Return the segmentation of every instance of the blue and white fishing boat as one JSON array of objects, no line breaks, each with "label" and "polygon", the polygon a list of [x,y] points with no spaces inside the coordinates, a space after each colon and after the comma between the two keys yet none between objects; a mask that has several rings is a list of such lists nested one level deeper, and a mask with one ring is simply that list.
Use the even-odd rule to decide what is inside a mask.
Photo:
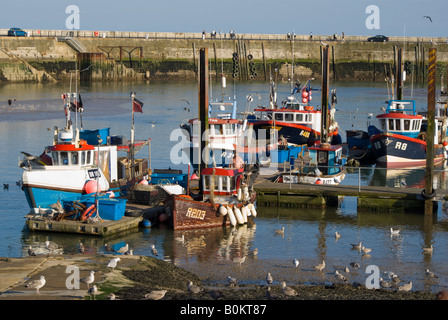
[{"label": "blue and white fishing boat", "polygon": [[309,154],[309,162],[305,165],[301,166],[297,169],[282,173],[281,178],[283,183],[319,184],[338,185],[345,178],[346,172],[347,151],[345,155],[343,152],[343,146],[339,145],[333,145],[326,143],[314,146],[308,148]]},{"label": "blue and white fishing boat", "polygon": [[63,94],[66,121],[64,129],[54,127],[53,144],[45,148],[44,152],[38,157],[22,151],[23,158],[19,160],[18,166],[24,170],[22,176],[22,188],[32,212],[39,213],[40,209],[45,210],[55,203],[78,198],[83,195],[99,192],[112,192],[111,196],[119,196],[120,180],[125,177],[119,173],[119,159],[117,153],[120,149],[127,152],[130,146],[117,136],[109,136],[109,129],[91,130],[80,130],[72,125],[72,121],[70,117],[71,111],[80,112],[75,103],[71,102],[75,94]]},{"label": "blue and white fishing boat", "polygon": [[[377,164],[384,167],[391,168],[416,167],[421,167],[426,165],[426,128],[427,120],[425,116],[417,112],[414,100],[389,100],[383,114],[377,115],[379,122],[379,128],[372,125],[368,128],[370,139]],[[444,116],[440,116],[444,108],[439,103],[436,108],[434,146],[434,164],[437,165],[443,162],[446,157],[446,152],[443,143],[446,139],[446,120]]]}]

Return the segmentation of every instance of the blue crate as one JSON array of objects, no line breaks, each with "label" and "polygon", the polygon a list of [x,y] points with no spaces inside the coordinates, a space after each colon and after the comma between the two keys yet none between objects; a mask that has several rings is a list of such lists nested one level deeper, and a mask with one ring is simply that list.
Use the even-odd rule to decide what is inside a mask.
[{"label": "blue crate", "polygon": [[289,161],[289,157],[290,151],[289,149],[283,150],[275,149],[277,150],[271,150],[270,152],[271,162],[274,163],[282,163],[286,161]]},{"label": "blue crate", "polygon": [[[102,219],[115,221],[119,220],[123,217],[125,212],[127,199],[105,198],[99,198],[99,215]],[[91,205],[96,203],[95,196],[88,199],[83,199],[87,207]]]},{"label": "blue crate", "polygon": [[290,152],[289,156],[292,157],[297,158],[299,153],[302,151],[302,147],[300,146],[288,146],[288,148]]},{"label": "blue crate", "polygon": [[89,130],[80,130],[79,137],[80,135],[80,139],[86,140],[89,145],[98,145],[98,135],[101,137],[102,141],[101,145],[103,145],[107,144],[108,140],[109,139],[107,139],[110,133],[110,128],[103,128],[105,129]]}]

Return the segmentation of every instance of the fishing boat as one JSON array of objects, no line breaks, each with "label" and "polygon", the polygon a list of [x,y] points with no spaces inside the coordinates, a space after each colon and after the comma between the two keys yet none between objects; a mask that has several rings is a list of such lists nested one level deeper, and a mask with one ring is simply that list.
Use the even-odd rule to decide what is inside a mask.
[{"label": "fishing boat", "polygon": [[[214,163],[208,163],[203,159],[197,159],[198,164],[199,184],[198,193],[191,192],[189,185],[185,195],[173,195],[165,204],[165,208],[168,213],[170,223],[175,230],[184,229],[214,227],[247,222],[248,210],[253,207],[253,202],[255,195],[252,185],[255,180],[258,169],[257,165],[245,165],[241,161],[237,161],[237,150],[236,145],[226,147],[232,152],[231,160],[221,166]],[[202,114],[209,121],[203,126],[197,126],[197,145],[192,145],[200,154],[207,153],[205,144],[212,144],[211,153],[223,142],[216,140],[221,133],[225,135],[231,133],[214,129],[223,129],[230,124],[236,124],[231,129],[237,130],[236,119],[236,103],[232,103],[232,115],[220,119],[211,117],[211,110],[215,105],[208,100],[208,53],[207,48],[200,49],[200,55],[199,98],[198,104],[199,108],[199,114],[198,125]],[[205,133],[211,133],[204,141],[198,139]],[[194,136],[195,128],[190,125],[190,131]],[[214,126],[213,131],[208,129],[209,126]],[[218,106],[224,106],[221,101]],[[233,138],[238,139],[237,133]],[[221,112],[225,110],[218,108]]]},{"label": "fishing boat", "polygon": [[[257,134],[257,139],[269,139],[269,135],[274,131],[278,131],[278,136],[283,136],[289,144],[301,145],[306,144],[310,146],[316,141],[320,141],[322,114],[320,108],[315,108],[309,104],[312,99],[312,89],[310,84],[311,80],[308,80],[306,85],[299,89],[294,89],[280,107],[276,101],[276,93],[270,93],[270,105],[259,108],[255,108],[253,114],[248,116],[248,120]],[[336,108],[330,106],[328,110],[329,117],[328,135],[338,137],[338,125],[334,118]],[[332,89],[332,104],[336,103],[336,93]],[[302,98],[301,103],[296,97],[295,93],[300,93]],[[262,131],[266,133],[264,137],[259,136]]]},{"label": "fishing boat", "polygon": [[[131,146],[122,136],[110,136],[109,128],[96,130],[81,130],[73,126],[70,116],[72,111],[78,112],[80,111],[72,101],[75,94],[63,94],[65,118],[65,128],[54,127],[53,144],[46,147],[40,156],[34,156],[26,152],[22,152],[23,157],[19,160],[18,166],[24,170],[22,174],[22,187],[31,210],[37,213],[46,210],[59,201],[61,203],[65,200],[76,199],[80,196],[99,192],[104,193],[109,192],[111,196],[120,196],[126,187],[131,178],[128,174],[130,170],[128,157],[118,157],[118,151],[131,152],[131,148],[134,154],[136,148]],[[149,173],[148,161],[137,161],[136,167],[139,174],[144,175]],[[140,147],[149,144],[149,140],[134,142]]]},{"label": "fishing boat", "polygon": [[211,167],[205,168],[201,171],[202,189],[202,193],[197,195],[173,195],[171,199],[166,203],[170,213],[170,223],[175,230],[215,227],[230,225],[234,226],[247,223],[250,216],[256,216],[256,210],[253,203],[256,197],[255,193],[251,187],[251,179],[244,167],[238,168],[226,168]]},{"label": "fishing boat", "polygon": [[344,155],[343,151],[344,147],[339,145],[333,145],[326,143],[310,147],[309,148],[309,161],[305,164],[296,169],[291,170],[287,172],[282,172],[280,180],[284,183],[318,184],[333,185],[338,185],[344,179],[346,174],[347,152]]},{"label": "fishing boat", "polygon": [[[387,107],[383,109],[384,113],[380,114],[376,117],[379,121],[379,128],[372,125],[368,128],[371,143],[375,158],[378,165],[389,168],[418,167],[426,166],[426,135],[427,119],[425,115],[417,112],[414,100],[389,100]],[[445,107],[440,104],[436,107],[434,146],[434,164],[437,165],[443,162],[446,157],[446,152],[444,144],[446,140],[446,129],[447,127],[446,118],[443,114]]]},{"label": "fishing boat", "polygon": [[[208,164],[221,166],[231,164],[234,160],[235,151],[239,143],[239,138],[244,130],[243,121],[237,118],[237,105],[236,100],[226,102],[222,101],[210,102],[208,107],[209,113],[208,118],[207,147],[210,152]],[[200,134],[200,123],[198,118],[190,119],[186,123],[182,123],[180,126],[184,131],[187,143],[182,148],[189,158],[189,162],[193,164],[193,168],[196,169],[200,159],[198,154],[199,140],[204,138]]]}]

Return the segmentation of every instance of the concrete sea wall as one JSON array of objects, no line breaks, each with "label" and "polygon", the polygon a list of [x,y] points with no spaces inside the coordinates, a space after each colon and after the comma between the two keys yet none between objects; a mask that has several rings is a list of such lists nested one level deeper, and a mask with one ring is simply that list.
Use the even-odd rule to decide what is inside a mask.
[{"label": "concrete sea wall", "polygon": [[289,35],[272,35],[238,34],[233,38],[228,34],[219,35],[188,33],[153,33],[51,30],[28,30],[29,37],[9,37],[5,35],[7,30],[3,28],[0,32],[0,82],[47,81],[67,79],[76,69],[84,70],[81,78],[89,81],[100,80],[145,79],[196,79],[199,49],[203,47],[208,47],[211,74],[216,77],[221,73],[239,80],[267,80],[270,74],[277,76],[279,80],[289,80],[293,68],[295,79],[304,80],[308,77],[320,78],[320,47],[323,42],[331,46],[330,69],[332,79],[354,81],[382,81],[393,69],[397,44],[403,48],[405,67],[409,74],[415,74],[416,80],[425,81],[426,75],[428,50],[433,44],[437,46],[438,75],[445,74],[448,60],[448,46],[446,38],[437,38],[391,37],[388,42],[366,42],[367,37],[353,36],[321,36],[297,35],[293,38]]}]

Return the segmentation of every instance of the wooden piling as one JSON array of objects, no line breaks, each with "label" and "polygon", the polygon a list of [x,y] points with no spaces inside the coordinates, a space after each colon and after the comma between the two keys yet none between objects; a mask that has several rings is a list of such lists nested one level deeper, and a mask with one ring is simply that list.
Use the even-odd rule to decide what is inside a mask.
[{"label": "wooden piling", "polygon": [[[199,162],[198,167],[198,172],[200,177],[199,184],[199,190],[203,190],[202,183],[201,170],[206,167],[206,165],[208,162],[208,152],[203,152],[204,149],[207,148],[208,118],[208,106],[209,102],[208,93],[208,81],[209,77],[208,66],[208,48],[200,48],[199,73],[198,98],[199,102],[198,105],[199,109],[198,112],[198,117],[200,128],[200,133],[199,137],[202,137],[204,133],[205,135],[204,139],[199,138],[198,158]],[[205,160],[203,154],[206,158]]]},{"label": "wooden piling", "polygon": [[329,120],[328,108],[329,96],[329,80],[328,76],[329,70],[329,47],[325,45],[326,46],[321,46],[322,66],[322,76],[321,89],[322,93],[321,98],[321,114],[322,118],[321,125],[321,140],[320,138],[321,143],[327,143],[328,136]]},{"label": "wooden piling", "polygon": [[[426,164],[425,181],[425,185],[424,194],[429,195],[433,193],[434,158],[434,144],[435,122],[435,92],[436,82],[435,78],[436,74],[436,48],[430,48],[429,53],[428,80],[428,98],[427,129],[426,152]],[[427,199],[425,202],[425,214],[433,214],[433,204],[432,199]]]}]

